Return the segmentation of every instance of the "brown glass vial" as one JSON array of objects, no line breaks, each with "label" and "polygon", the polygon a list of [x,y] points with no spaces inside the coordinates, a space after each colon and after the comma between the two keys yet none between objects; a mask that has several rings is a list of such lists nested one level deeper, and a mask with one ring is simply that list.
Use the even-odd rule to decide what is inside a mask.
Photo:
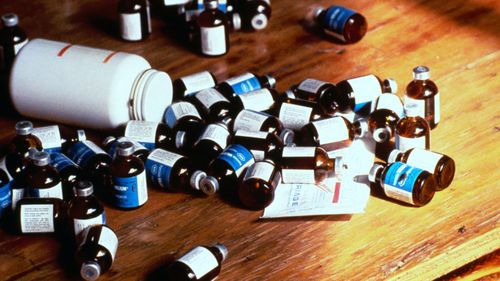
[{"label": "brown glass vial", "polygon": [[203,71],[181,77],[173,81],[173,85],[174,97],[175,100],[180,100],[184,99],[189,96],[193,95],[203,90],[212,88],[217,85],[217,80],[213,73],[209,71]]},{"label": "brown glass vial", "polygon": [[126,141],[118,143],[116,156],[111,165],[111,171],[113,182],[113,186],[111,192],[111,203],[116,207],[127,210],[139,208],[145,204],[148,199],[147,182],[145,168],[143,162],[138,158],[133,155],[134,146],[131,142]]},{"label": "brown glass vial", "polygon": [[63,190],[63,197],[64,201],[69,201],[73,196],[73,188],[77,182],[84,179],[85,175],[82,169],[75,163],[65,155],[62,153],[54,152],[50,153],[51,163],[53,167],[57,170],[60,176]]},{"label": "brown glass vial", "polygon": [[27,159],[30,149],[42,150],[43,148],[41,142],[37,137],[32,134],[33,128],[33,124],[29,121],[20,121],[15,124],[16,135],[11,141],[8,146],[5,161],[6,168],[9,174],[15,179],[24,177],[23,173],[25,170],[28,162]]},{"label": "brown glass vial", "polygon": [[396,162],[386,165],[375,163],[370,170],[369,177],[370,182],[375,183],[381,187],[387,197],[419,207],[427,204],[433,198],[435,191],[435,183],[433,175],[428,172],[401,162]]},{"label": "brown glass vial", "polygon": [[259,75],[247,72],[242,74],[232,77],[217,85],[216,89],[225,96],[228,100],[232,101],[234,97],[238,95],[259,89],[265,88],[272,89],[276,86],[276,79],[272,76],[268,74],[266,75]]},{"label": "brown glass vial", "polygon": [[167,280],[186,281],[208,281],[215,280],[220,273],[222,264],[226,259],[228,254],[228,249],[223,245],[219,243],[211,246],[198,246],[190,250],[181,257],[169,265],[166,270]]},{"label": "brown glass vial", "polygon": [[403,105],[399,97],[394,94],[387,93],[379,96],[375,102],[371,113],[369,114],[368,119],[369,132],[374,140],[379,143],[386,143],[394,137],[396,125],[400,118],[404,117],[404,112]]},{"label": "brown glass vial", "polygon": [[8,73],[13,63],[15,57],[19,51],[28,41],[27,36],[23,29],[18,26],[19,20],[17,15],[12,13],[2,15],[1,19],[4,27],[0,31],[0,72],[4,73]]},{"label": "brown glass vial", "polygon": [[273,89],[262,88],[257,90],[252,91],[237,95],[237,96],[230,100],[232,105],[231,112],[234,117],[242,110],[247,109],[261,112],[269,110],[274,107],[276,103],[282,102],[285,98],[285,96],[281,95]]},{"label": "brown glass vial", "polygon": [[283,143],[281,139],[276,135],[272,133],[266,132],[258,132],[243,130],[238,130],[232,138],[231,142],[235,144],[240,144],[249,149],[253,156],[256,161],[261,161],[265,159],[269,159],[275,161],[273,162],[278,163],[281,158],[281,151],[285,145]]},{"label": "brown glass vial", "polygon": [[172,104],[168,107],[165,113],[164,120],[167,125],[174,131],[185,131],[196,130],[201,132],[204,127],[204,122],[195,106],[191,102],[181,101]]},{"label": "brown glass vial", "polygon": [[17,202],[17,207],[15,213],[16,230],[20,234],[36,234],[55,233],[59,234],[64,231],[65,219],[66,219],[65,214],[64,202],[60,199],[56,198],[23,198]]},{"label": "brown glass vial", "polygon": [[282,102],[277,104],[273,112],[283,124],[284,128],[290,129],[298,133],[304,126],[310,122],[326,118],[329,116],[324,113],[316,102],[288,97]]},{"label": "brown glass vial", "polygon": [[59,126],[59,128],[61,136],[61,152],[65,154],[68,154],[70,148],[76,143],[87,139],[85,131],[83,129],[73,130],[70,129],[62,126]]},{"label": "brown glass vial", "polygon": [[418,115],[426,119],[429,124],[431,129],[434,129],[438,124],[440,120],[440,94],[437,86],[430,78],[430,69],[425,66],[418,66],[413,69],[413,76],[414,80],[409,83],[406,88],[405,97],[404,101],[405,105],[415,104],[418,109]]},{"label": "brown glass vial", "polygon": [[56,169],[51,164],[50,155],[46,152],[42,151],[38,151],[30,155],[31,161],[26,170],[26,184],[30,197],[41,198],[54,198],[63,199],[63,190],[60,176]]},{"label": "brown glass vial", "polygon": [[292,86],[291,90],[294,94],[296,98],[303,99],[311,101],[318,101],[319,97],[332,89],[335,91],[335,85],[329,82],[322,81],[317,79],[308,78],[300,82],[299,84]]},{"label": "brown glass vial", "polygon": [[105,151],[113,158],[114,158],[116,154],[117,146],[120,142],[127,141],[131,141],[129,142],[133,143],[134,147],[133,155],[145,162],[149,154],[149,150],[139,142],[132,140],[129,139],[125,137],[119,137],[118,139],[112,136],[110,136],[105,138],[102,144]]},{"label": "brown glass vial", "polygon": [[127,41],[140,41],[148,38],[151,33],[151,29],[150,8],[148,0],[120,0],[118,3],[118,12],[121,38]]},{"label": "brown glass vial", "polygon": [[326,9],[322,7],[316,8],[314,12],[315,21],[326,33],[346,43],[353,43],[357,42],[363,38],[367,31],[367,22],[364,16],[353,10],[340,6],[332,6]]},{"label": "brown glass vial", "polygon": [[241,19],[241,25],[243,30],[252,31],[257,31],[265,29],[268,25],[272,12],[271,4],[267,1],[261,0],[242,0],[237,3],[237,9],[240,15]]},{"label": "brown glass vial", "polygon": [[94,225],[106,224],[106,217],[104,207],[93,194],[93,184],[89,181],[79,181],[75,186],[73,190],[74,192],[74,197],[68,202],[67,211],[68,222],[71,229],[71,233],[75,236],[75,241],[81,241],[81,233],[87,228]]},{"label": "brown glass vial", "polygon": [[166,125],[162,123],[146,121],[133,120],[126,123],[124,131],[124,137],[131,140],[136,141],[145,146],[148,150],[152,150],[156,148],[169,149],[175,148],[175,132]]},{"label": "brown glass vial", "polygon": [[418,108],[414,105],[405,106],[405,112],[406,116],[400,119],[396,125],[395,140],[395,145],[397,149],[404,151],[414,148],[430,149],[430,128],[428,122],[423,118],[418,115]]},{"label": "brown glass vial", "polygon": [[453,180],[455,172],[455,161],[450,157],[443,154],[419,148],[413,148],[406,151],[394,150],[390,153],[387,162],[389,163],[398,162],[402,162],[417,168],[422,169],[434,175],[436,183],[436,191],[440,191],[448,187]]},{"label": "brown glass vial", "polygon": [[319,184],[325,180],[329,175],[338,176],[342,170],[343,162],[343,157],[330,158],[325,150],[320,147],[314,147],[297,146],[293,147],[284,147],[282,150],[280,163],[281,167],[282,183],[306,183]]},{"label": "brown glass vial", "polygon": [[198,110],[202,117],[210,123],[220,121],[231,116],[231,103],[217,90],[213,88],[202,90],[193,95],[192,102]]},{"label": "brown glass vial", "polygon": [[283,125],[279,119],[269,114],[248,109],[242,109],[236,116],[232,125],[231,131],[234,132],[240,130],[252,131],[259,132],[257,131],[273,133],[279,136],[283,130]]},{"label": "brown glass vial", "polygon": [[248,168],[238,188],[238,196],[241,203],[247,208],[253,210],[261,210],[271,204],[274,199],[274,193],[276,188],[281,181],[281,174],[279,168],[272,160],[263,160],[261,161],[257,161]]},{"label": "brown glass vial", "polygon": [[210,162],[216,158],[228,145],[231,134],[228,129],[227,125],[222,122],[217,122],[219,123],[214,123],[207,126],[204,131],[194,145],[192,152],[189,156],[196,168],[203,170],[207,169]]},{"label": "brown glass vial", "polygon": [[115,259],[119,241],[117,236],[111,228],[105,225],[95,225],[85,229],[83,233],[83,242],[79,247],[75,254],[75,261],[80,271],[81,277],[85,280],[93,281],[98,279],[101,275],[109,270]]},{"label": "brown glass vial", "polygon": [[207,56],[220,56],[225,54],[230,50],[229,33],[229,23],[226,14],[218,9],[218,0],[204,0],[205,10],[201,13],[197,19],[197,23],[200,31],[200,53]]}]

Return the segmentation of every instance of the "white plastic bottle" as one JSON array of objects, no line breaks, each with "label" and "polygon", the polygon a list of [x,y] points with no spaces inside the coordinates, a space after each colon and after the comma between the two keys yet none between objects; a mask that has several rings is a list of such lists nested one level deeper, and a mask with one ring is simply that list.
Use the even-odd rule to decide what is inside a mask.
[{"label": "white plastic bottle", "polygon": [[131,120],[161,121],[165,110],[172,100],[172,82],[168,74],[151,68],[150,64],[143,58],[137,55],[122,52],[99,49],[40,39],[32,39],[15,58],[10,79],[10,89],[12,102],[19,113],[26,116],[79,126],[98,129],[108,129],[115,128]]}]

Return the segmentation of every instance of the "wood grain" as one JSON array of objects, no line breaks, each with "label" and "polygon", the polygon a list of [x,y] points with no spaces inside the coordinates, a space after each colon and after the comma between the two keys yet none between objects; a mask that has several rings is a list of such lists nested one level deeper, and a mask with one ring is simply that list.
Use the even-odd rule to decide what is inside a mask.
[{"label": "wood grain", "polygon": [[[20,16],[21,24],[31,38],[45,38],[102,48],[131,52],[144,56],[156,68],[167,72],[174,78],[203,70],[211,70],[220,81],[245,71],[273,74],[277,79],[280,91],[306,78],[315,78],[334,82],[369,73],[395,78],[400,84],[399,95],[410,80],[412,67],[422,64],[429,66],[441,93],[442,121],[431,135],[431,148],[454,158],[457,164],[455,180],[448,189],[437,194],[431,203],[419,209],[393,203],[375,195],[371,198],[365,214],[352,216],[349,220],[342,216],[259,221],[260,212],[247,211],[228,204],[217,197],[205,199],[186,194],[167,193],[151,188],[148,203],[141,209],[129,213],[106,206],[109,225],[117,231],[120,243],[115,264],[101,280],[158,280],[165,265],[195,245],[222,242],[229,247],[229,257],[218,280],[380,280],[390,278],[413,280],[422,277],[437,278],[460,266],[500,248],[498,229],[500,193],[498,185],[499,178],[500,84],[497,76],[500,69],[500,2],[492,0],[418,1],[393,0],[385,1],[334,1],[362,12],[368,20],[369,30],[365,38],[355,45],[338,44],[319,35],[305,25],[303,19],[306,12],[316,5],[332,5],[333,1],[272,1],[273,14],[269,27],[259,33],[232,33],[230,54],[216,59],[202,57],[194,53],[177,38],[176,27],[166,23],[162,15],[155,12],[152,37],[137,44],[121,41],[117,36],[116,1],[80,0],[1,1],[0,13],[15,12]],[[65,263],[69,258],[61,254],[61,247],[54,237],[19,237],[0,231],[0,277],[5,280],[61,280],[78,278]],[[22,118],[3,109],[0,113],[0,144],[5,145],[13,135],[13,124]],[[474,254],[447,258],[447,253],[474,245]],[[100,139],[110,133],[92,131],[91,138]]]}]

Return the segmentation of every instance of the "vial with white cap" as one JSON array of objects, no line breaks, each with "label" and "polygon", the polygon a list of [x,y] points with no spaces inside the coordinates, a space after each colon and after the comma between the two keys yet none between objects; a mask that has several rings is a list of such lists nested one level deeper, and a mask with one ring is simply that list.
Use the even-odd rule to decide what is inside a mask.
[{"label": "vial with white cap", "polygon": [[276,80],[273,76],[269,75],[259,75],[247,72],[242,74],[232,77],[217,85],[216,89],[221,93],[229,100],[232,101],[235,96],[252,91],[264,88],[273,89],[276,85]]},{"label": "vial with white cap", "polygon": [[167,280],[179,280],[202,281],[206,281],[215,280],[220,273],[223,262],[227,259],[228,253],[228,249],[222,244],[218,243],[210,246],[198,246],[192,249],[169,265],[166,270]]},{"label": "vial with white cap", "polygon": [[197,19],[197,24],[200,31],[200,44],[199,48],[202,54],[208,56],[220,56],[226,54],[229,50],[230,46],[229,37],[229,24],[227,15],[225,13],[218,9],[218,0],[205,0],[204,2],[205,10],[201,13]]},{"label": "vial with white cap", "polygon": [[430,78],[430,69],[426,66],[418,66],[413,69],[413,80],[407,85],[404,100],[405,105],[415,104],[417,106],[418,110],[417,114],[428,121],[431,129],[434,129],[438,124],[440,120],[440,94],[437,86]]},{"label": "vial with white cap", "polygon": [[106,220],[105,210],[103,206],[93,194],[94,194],[93,184],[89,181],[80,181],[75,184],[73,191],[75,196],[68,202],[67,210],[70,227],[71,230],[76,242],[80,242],[82,232],[87,228],[91,226],[105,224]]},{"label": "vial with white cap", "polygon": [[268,1],[260,0],[245,0],[237,2],[237,9],[240,15],[241,19],[241,23],[242,29],[250,31],[257,31],[265,29],[268,25],[271,17],[272,11],[271,6]]},{"label": "vial with white cap", "polygon": [[113,184],[110,193],[111,196],[110,201],[116,207],[127,210],[134,209],[143,206],[148,199],[146,173],[144,163],[138,158],[133,155],[134,149],[134,145],[128,141],[123,141],[118,144],[115,157],[111,165],[111,172]]},{"label": "vial with white cap", "polygon": [[109,270],[115,259],[119,241],[117,236],[113,230],[107,225],[94,225],[85,229],[82,235],[83,237],[83,241],[76,252],[75,257],[76,264],[80,270],[80,275],[84,280],[93,281],[98,279],[103,274]]},{"label": "vial with white cap", "polygon": [[23,29],[19,28],[19,19],[17,15],[13,13],[3,14],[1,18],[4,28],[0,30],[0,72],[8,72],[13,62],[15,57],[19,51],[28,41],[27,36]]},{"label": "vial with white cap", "polygon": [[16,134],[9,144],[7,148],[7,153],[5,159],[5,164],[7,172],[15,179],[19,179],[24,178],[23,172],[25,171],[27,162],[26,159],[28,157],[30,149],[43,150],[42,144],[39,138],[32,134],[33,128],[33,124],[29,121],[20,121],[15,124],[15,128]]},{"label": "vial with white cap", "polygon": [[430,149],[430,127],[428,122],[424,118],[419,115],[420,110],[416,104],[406,104],[405,107],[405,117],[400,119],[396,125],[395,138],[395,148],[404,151],[414,148]]},{"label": "vial with white cap", "polygon": [[42,151],[38,151],[30,155],[31,162],[26,169],[26,183],[30,197],[41,198],[54,198],[63,199],[63,192],[61,179],[59,174],[55,168],[51,164],[51,159],[49,153]]},{"label": "vial with white cap", "polygon": [[148,0],[120,0],[118,3],[118,12],[119,18],[120,32],[121,38],[127,41],[140,41],[148,38],[151,33],[150,4]]},{"label": "vial with white cap", "polygon": [[404,117],[404,113],[403,104],[400,98],[394,94],[387,93],[379,96],[373,104],[371,113],[369,114],[368,119],[369,131],[373,138],[378,143],[385,143],[393,138],[395,131],[397,122]]},{"label": "vial with white cap", "polygon": [[317,25],[323,28],[324,32],[346,43],[354,43],[362,39],[366,33],[367,29],[367,23],[365,17],[356,11],[340,6],[332,6],[328,8],[318,7],[313,12],[314,19]]},{"label": "vial with white cap", "polygon": [[[122,52],[105,50],[41,39],[33,39],[24,47],[22,52],[15,59],[10,78],[11,99],[18,112],[26,116],[79,126],[97,129],[113,129],[131,120],[161,121],[165,110],[172,100],[172,83],[169,76],[165,73],[151,68],[150,64],[140,56]],[[86,85],[86,87],[78,87],[74,85]]]}]

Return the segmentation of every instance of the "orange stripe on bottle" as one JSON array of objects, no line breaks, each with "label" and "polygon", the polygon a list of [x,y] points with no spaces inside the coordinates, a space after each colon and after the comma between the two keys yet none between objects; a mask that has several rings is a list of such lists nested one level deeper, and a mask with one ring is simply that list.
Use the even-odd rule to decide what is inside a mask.
[{"label": "orange stripe on bottle", "polygon": [[112,57],[118,53],[120,52],[117,51],[115,51],[111,53],[103,60],[103,63],[107,63]]},{"label": "orange stripe on bottle", "polygon": [[74,44],[69,44],[67,45],[60,50],[57,55],[57,56],[62,57],[68,49],[72,47],[73,45]]},{"label": "orange stripe on bottle", "polygon": [[339,201],[340,195],[340,191],[341,183],[339,182],[338,181],[335,185],[334,195],[332,201],[332,203],[338,203]]}]

